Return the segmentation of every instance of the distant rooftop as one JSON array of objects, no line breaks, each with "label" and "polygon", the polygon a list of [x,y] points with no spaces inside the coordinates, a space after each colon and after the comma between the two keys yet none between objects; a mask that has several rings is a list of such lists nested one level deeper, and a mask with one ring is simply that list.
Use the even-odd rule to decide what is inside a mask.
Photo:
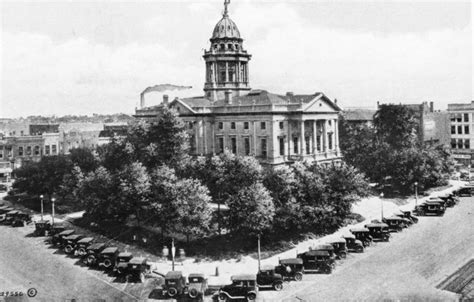
[{"label": "distant rooftop", "polygon": [[350,110],[346,110],[342,113],[345,120],[352,121],[372,121],[375,113],[376,113],[376,110],[372,109],[354,109]]}]

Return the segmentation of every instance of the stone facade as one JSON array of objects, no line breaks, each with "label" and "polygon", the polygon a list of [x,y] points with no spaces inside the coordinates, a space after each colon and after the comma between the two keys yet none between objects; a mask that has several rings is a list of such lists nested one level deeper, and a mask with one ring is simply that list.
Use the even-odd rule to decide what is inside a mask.
[{"label": "stone facade", "polygon": [[474,100],[470,103],[448,104],[448,109],[450,121],[451,149],[453,156],[457,161],[467,167],[474,166]]}]

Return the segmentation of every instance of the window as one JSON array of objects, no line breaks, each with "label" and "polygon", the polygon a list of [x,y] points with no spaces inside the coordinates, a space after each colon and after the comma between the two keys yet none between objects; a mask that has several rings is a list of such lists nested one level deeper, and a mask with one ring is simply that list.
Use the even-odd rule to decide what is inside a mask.
[{"label": "window", "polygon": [[456,126],[451,126],[451,134],[456,134]]},{"label": "window", "polygon": [[332,150],[332,139],[333,133],[328,133],[328,149],[331,150]]},{"label": "window", "polygon": [[466,149],[470,149],[470,140],[469,139],[465,139],[464,142],[464,148]]},{"label": "window", "polygon": [[250,155],[250,138],[248,137],[244,137],[244,152],[246,156]]},{"label": "window", "polygon": [[226,67],[224,63],[218,63],[218,83],[222,83],[226,82]]},{"label": "window", "polygon": [[310,137],[305,137],[305,144],[306,154],[311,154],[310,149]]},{"label": "window", "polygon": [[261,130],[265,130],[266,128],[266,122],[261,122],[260,125]]},{"label": "window", "polygon": [[456,119],[456,114],[452,114],[454,113],[450,114],[450,119],[451,121],[455,121]]},{"label": "window", "polygon": [[280,154],[281,156],[285,155],[285,142],[284,138],[280,138],[279,141],[279,148]]},{"label": "window", "polygon": [[244,122],[244,130],[248,130],[249,128],[249,122]]},{"label": "window", "polygon": [[230,128],[232,129],[236,129],[236,123],[235,122],[231,122],[230,124]]},{"label": "window", "polygon": [[52,145],[52,153],[54,156],[57,152],[57,146],[56,145]]},{"label": "window", "polygon": [[458,147],[458,149],[462,149],[463,145],[463,140],[462,139],[458,139],[457,143]]},{"label": "window", "polygon": [[234,154],[238,153],[237,152],[237,144],[236,139],[237,138],[233,137],[231,139],[231,152]]},{"label": "window", "polygon": [[40,147],[39,146],[35,146],[34,149],[34,155],[38,156],[39,154],[40,156]]},{"label": "window", "polygon": [[280,130],[284,129],[284,122],[279,122],[279,129],[282,129]]},{"label": "window", "polygon": [[219,137],[218,140],[218,153],[223,153],[224,151],[224,139],[223,137]]},{"label": "window", "polygon": [[462,134],[462,126],[458,126],[457,128],[458,132],[458,134]]},{"label": "window", "polygon": [[46,145],[45,148],[45,154],[48,155],[50,154],[50,145]]},{"label": "window", "polygon": [[457,122],[461,122],[462,120],[462,115],[463,114],[460,113],[456,114],[456,118]]},{"label": "window", "polygon": [[28,156],[32,154],[32,150],[31,146],[27,146],[26,151],[26,155],[28,155]]},{"label": "window", "polygon": [[293,140],[293,150],[294,154],[298,154],[299,153],[298,150],[298,137],[294,137]]},{"label": "window", "polygon": [[218,129],[221,130],[223,129],[223,122],[219,122],[218,125]]},{"label": "window", "polygon": [[263,157],[267,157],[267,139],[261,139],[261,156]]},{"label": "window", "polygon": [[464,126],[464,134],[469,134],[470,133],[469,129],[469,125],[465,125],[467,126]]},{"label": "window", "polygon": [[451,139],[451,148],[455,149],[457,145],[456,143],[456,139]]},{"label": "window", "polygon": [[469,114],[468,113],[464,113],[464,122],[469,122]]},{"label": "window", "polygon": [[3,146],[0,146],[0,158],[3,158]]}]

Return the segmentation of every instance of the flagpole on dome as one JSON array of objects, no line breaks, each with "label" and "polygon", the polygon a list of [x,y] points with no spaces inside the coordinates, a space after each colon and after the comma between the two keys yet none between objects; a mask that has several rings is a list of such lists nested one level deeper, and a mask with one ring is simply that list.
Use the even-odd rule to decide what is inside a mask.
[{"label": "flagpole on dome", "polygon": [[224,0],[224,11],[223,16],[226,17],[228,16],[228,4],[230,4],[230,0]]}]

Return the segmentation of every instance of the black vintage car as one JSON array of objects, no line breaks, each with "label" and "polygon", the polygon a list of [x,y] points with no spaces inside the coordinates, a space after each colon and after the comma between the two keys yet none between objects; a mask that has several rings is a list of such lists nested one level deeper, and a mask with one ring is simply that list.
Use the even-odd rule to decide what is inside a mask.
[{"label": "black vintage car", "polygon": [[76,256],[83,257],[86,255],[87,255],[87,249],[91,244],[92,246],[94,238],[90,237],[86,237],[81,239],[75,244],[71,253]]},{"label": "black vintage car", "polygon": [[444,202],[442,202],[430,200],[423,203],[415,207],[414,211],[416,215],[421,216],[432,215],[439,216],[443,216],[445,212]]},{"label": "black vintage car", "polygon": [[373,240],[383,241],[388,242],[390,238],[390,234],[389,232],[388,225],[384,223],[371,223],[364,226],[365,228],[369,229],[370,235],[372,236]]},{"label": "black vintage car", "polygon": [[205,294],[208,289],[208,281],[204,274],[194,273],[188,275],[188,283],[187,288],[186,290],[189,297],[190,298],[194,300],[201,301],[203,300]]},{"label": "black vintage car", "polygon": [[82,260],[86,265],[91,266],[92,266],[96,264],[100,254],[107,246],[105,243],[94,243],[90,245],[89,245],[86,250],[86,254],[82,256]]},{"label": "black vintage car", "polygon": [[114,271],[117,276],[124,276],[125,274],[125,272],[128,266],[129,261],[133,258],[133,254],[128,252],[122,252],[117,255],[117,256],[114,268]]},{"label": "black vintage car", "polygon": [[335,255],[336,255],[336,259],[343,259],[347,257],[348,250],[347,247],[347,243],[345,239],[343,238],[337,238],[339,239],[332,240],[330,244],[333,246]]},{"label": "black vintage car", "polygon": [[[113,269],[116,264],[118,260],[118,257],[120,253],[118,247],[108,247],[103,250],[102,250],[98,256],[94,255],[95,261],[92,261],[94,266],[94,264],[96,264],[100,267],[102,267],[107,270]],[[130,260],[132,257],[130,253],[130,255]]]},{"label": "black vintage car", "polygon": [[407,228],[410,223],[407,219],[396,216],[392,216],[392,217],[383,218],[382,222],[388,225],[388,228],[390,232],[397,232],[401,231],[405,228]]},{"label": "black vintage car", "polygon": [[56,246],[62,246],[64,241],[64,238],[74,234],[75,232],[74,230],[70,229],[68,230],[64,230],[61,232],[54,235],[53,234],[52,240],[52,244]]},{"label": "black vintage car", "polygon": [[467,185],[461,188],[456,191],[455,192],[456,195],[462,197],[471,197],[474,193],[474,185],[470,184]]},{"label": "black vintage car", "polygon": [[46,236],[51,229],[51,225],[49,221],[47,220],[40,220],[35,222],[35,230],[33,233],[34,236]]},{"label": "black vintage car", "polygon": [[282,275],[276,272],[274,266],[263,266],[259,271],[257,274],[256,278],[257,282],[257,286],[260,288],[272,288],[277,291],[279,291],[283,289],[283,279]]},{"label": "black vintage car", "polygon": [[255,275],[236,275],[231,277],[232,284],[222,287],[218,292],[218,301],[240,300],[255,301],[257,297],[258,292],[258,288]]},{"label": "black vintage car", "polygon": [[311,250],[318,251],[324,251],[328,252],[330,256],[330,260],[332,264],[335,263],[336,257],[333,245],[331,244],[319,244],[309,248],[310,252]]},{"label": "black vintage car", "polygon": [[453,194],[448,194],[444,195],[439,197],[439,198],[445,201],[445,206],[450,207],[454,207],[459,201],[459,199]]},{"label": "black vintage car", "polygon": [[373,240],[372,235],[371,237],[369,229],[365,228],[353,228],[355,229],[350,229],[350,232],[354,235],[356,239],[361,241],[364,247],[367,247],[371,245]]},{"label": "black vintage car", "polygon": [[85,237],[84,235],[83,235],[76,234],[72,235],[64,237],[62,242],[60,245],[60,247],[62,247],[65,253],[69,254],[73,253],[75,247],[78,241]]},{"label": "black vintage car", "polygon": [[343,235],[342,237],[346,242],[347,250],[350,252],[355,252],[360,253],[364,252],[364,247],[363,243],[359,240],[352,234],[347,234],[349,235]]},{"label": "black vintage car", "polygon": [[126,283],[127,282],[131,282],[138,281],[144,283],[145,281],[146,275],[151,272],[151,267],[149,263],[148,264],[148,259],[141,257],[133,257],[127,264],[127,266],[123,273],[124,273]]},{"label": "black vintage car", "polygon": [[395,214],[396,216],[401,217],[407,219],[413,224],[418,222],[418,218],[413,215],[412,215],[411,211],[404,211],[400,210],[401,213],[399,214]]},{"label": "black vintage car", "polygon": [[304,272],[303,261],[301,258],[289,258],[287,259],[283,259],[279,260],[279,265],[275,267],[275,272],[281,275],[284,280],[293,279],[296,281],[302,281]]},{"label": "black vintage car", "polygon": [[298,254],[297,257],[303,260],[304,273],[312,272],[325,273],[330,274],[335,267],[335,263],[334,259],[328,251],[322,250],[311,250],[304,253]]},{"label": "black vintage car", "polygon": [[31,215],[23,212],[19,212],[13,219],[11,223],[12,227],[21,227],[26,226],[26,225],[31,223],[32,222],[32,218]]},{"label": "black vintage car", "polygon": [[16,216],[21,212],[16,210],[12,210],[8,212],[4,214],[5,215],[1,218],[0,219],[0,223],[7,225],[11,224]]},{"label": "black vintage car", "polygon": [[169,271],[165,276],[165,280],[163,285],[162,296],[167,297],[174,298],[185,294],[186,286],[186,279],[182,273],[181,271]]}]

